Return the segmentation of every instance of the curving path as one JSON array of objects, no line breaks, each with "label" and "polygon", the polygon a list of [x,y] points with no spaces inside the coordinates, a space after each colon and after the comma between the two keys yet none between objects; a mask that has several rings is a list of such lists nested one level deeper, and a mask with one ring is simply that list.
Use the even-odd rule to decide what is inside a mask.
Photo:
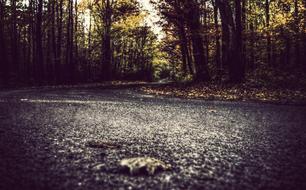
[{"label": "curving path", "polygon": [[[37,89],[35,90],[13,90],[0,92],[0,189],[6,190],[21,189],[83,189],[223,189],[247,190],[257,189],[280,189],[297,190],[306,189],[306,107],[300,106],[278,105],[250,103],[219,102],[155,97],[139,93],[132,89]],[[122,158],[149,156],[163,160],[174,167],[171,171],[161,172],[154,176],[147,176],[143,175],[131,176],[117,165]],[[87,141],[101,140],[119,144],[123,147],[117,149],[99,149],[86,146]]]}]

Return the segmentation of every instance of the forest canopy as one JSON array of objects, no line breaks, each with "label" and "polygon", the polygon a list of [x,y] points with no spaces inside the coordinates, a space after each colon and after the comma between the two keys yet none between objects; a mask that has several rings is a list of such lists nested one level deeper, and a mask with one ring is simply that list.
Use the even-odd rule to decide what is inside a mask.
[{"label": "forest canopy", "polygon": [[[0,0],[0,86],[19,85],[36,85],[107,81],[112,80],[136,80],[149,81],[167,78],[172,80],[185,81],[227,81],[235,83],[239,83],[251,77],[275,75],[284,72],[289,72],[297,76],[305,76],[306,70],[306,2],[301,0],[151,0],[17,0]],[[153,7],[158,14],[158,22],[152,23],[148,22]],[[141,5],[151,3],[151,10],[145,10]],[[162,31],[156,30],[157,25]]]}]

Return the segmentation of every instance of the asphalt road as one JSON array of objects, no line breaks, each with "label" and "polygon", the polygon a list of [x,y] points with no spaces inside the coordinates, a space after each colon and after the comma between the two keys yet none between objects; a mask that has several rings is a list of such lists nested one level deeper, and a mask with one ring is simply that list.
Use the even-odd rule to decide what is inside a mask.
[{"label": "asphalt road", "polygon": [[[251,103],[219,102],[155,97],[142,94],[130,89],[114,89],[110,90],[86,89],[38,89],[34,90],[0,91],[0,190],[29,189],[33,190],[60,189],[205,189],[249,189],[277,189],[300,190],[306,189],[306,106],[279,105]],[[139,156],[148,156],[160,159],[172,165],[172,170],[159,173],[153,176],[143,175],[132,176],[118,166],[118,162],[124,158],[138,157]],[[105,149],[93,148],[86,146],[87,142],[95,140],[105,141],[119,144],[123,147],[116,149]]]}]

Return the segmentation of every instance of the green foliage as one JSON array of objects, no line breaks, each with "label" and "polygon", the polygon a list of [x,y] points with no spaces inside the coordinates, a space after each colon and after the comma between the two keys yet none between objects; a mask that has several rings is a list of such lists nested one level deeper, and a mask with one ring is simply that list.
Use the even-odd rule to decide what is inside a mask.
[{"label": "green foliage", "polygon": [[[158,10],[160,19],[158,23],[163,29],[163,35],[158,36],[145,22],[148,13],[140,8],[139,0],[80,0],[76,1],[68,0],[43,0],[42,14],[40,19],[37,0],[11,0],[9,1],[0,1],[0,45],[1,53],[0,76],[2,84],[19,82],[28,84],[44,82],[49,83],[57,83],[95,81],[103,79],[103,72],[108,71],[114,79],[155,80],[166,78],[185,81],[192,80],[197,75],[199,68],[208,65],[209,72],[213,74],[213,79],[220,80],[227,78],[231,64],[223,60],[226,53],[225,48],[233,45],[224,40],[226,32],[223,28],[220,7],[218,7],[215,0],[209,1],[203,1],[151,0],[154,6]],[[306,2],[301,0],[272,0],[266,1],[246,0],[242,12],[243,22],[242,43],[242,54],[248,76],[261,70],[272,69],[275,75],[280,71],[306,70],[306,66],[303,62],[306,58],[304,53],[306,49],[306,33],[305,28]],[[236,22],[235,4],[239,1],[230,0],[228,17],[232,17]],[[195,63],[199,54],[203,55],[200,61],[202,64]],[[194,20],[200,20],[200,27],[195,27]],[[233,30],[229,36],[236,36],[237,31]],[[38,52],[42,51],[42,58],[38,59]],[[109,70],[105,69],[105,65],[109,62]],[[41,24],[42,32],[37,31]],[[199,15],[189,13],[195,13],[199,11]],[[232,53],[228,57],[233,58]],[[38,80],[37,75],[41,75]]]}]

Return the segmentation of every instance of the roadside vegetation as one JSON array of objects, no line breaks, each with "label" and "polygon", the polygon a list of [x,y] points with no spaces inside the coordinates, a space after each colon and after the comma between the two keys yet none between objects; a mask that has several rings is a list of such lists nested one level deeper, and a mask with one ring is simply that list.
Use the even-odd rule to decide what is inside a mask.
[{"label": "roadside vegetation", "polygon": [[[0,87],[36,86],[50,86],[107,83],[111,81],[172,81],[176,84],[165,88],[145,88],[144,92],[162,95],[169,94],[174,96],[202,98],[209,99],[218,97],[222,99],[269,99],[304,99],[306,79],[306,4],[304,0],[232,0],[228,1],[216,0],[151,0],[149,9],[144,7],[149,1],[139,0],[104,0],[100,1],[90,0],[0,0]],[[151,22],[153,16],[158,22]]]}]

